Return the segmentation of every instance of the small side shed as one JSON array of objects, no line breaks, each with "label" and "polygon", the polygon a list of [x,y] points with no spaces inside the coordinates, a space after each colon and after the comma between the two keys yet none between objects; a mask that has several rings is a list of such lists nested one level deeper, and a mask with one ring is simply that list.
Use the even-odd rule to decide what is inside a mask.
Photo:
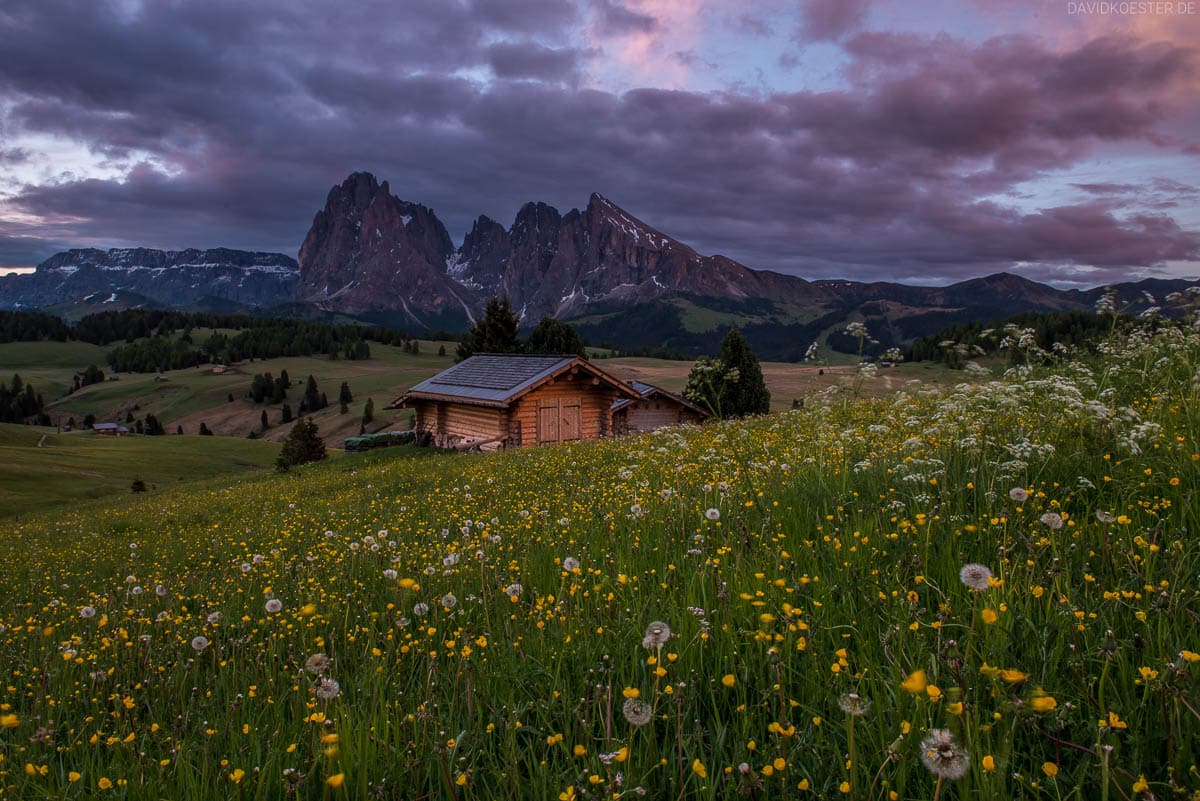
[{"label": "small side shed", "polygon": [[389,408],[412,408],[415,413],[414,430],[440,447],[481,448],[519,447],[599,438],[613,434],[613,403],[622,398],[638,398],[636,390],[577,356],[484,354],[473,356],[420,383],[391,404]]},{"label": "small side shed", "polygon": [[629,384],[638,394],[638,398],[622,398],[613,402],[613,425],[615,434],[628,434],[655,430],[666,426],[701,423],[709,416],[706,411],[677,394],[644,382],[633,381]]}]

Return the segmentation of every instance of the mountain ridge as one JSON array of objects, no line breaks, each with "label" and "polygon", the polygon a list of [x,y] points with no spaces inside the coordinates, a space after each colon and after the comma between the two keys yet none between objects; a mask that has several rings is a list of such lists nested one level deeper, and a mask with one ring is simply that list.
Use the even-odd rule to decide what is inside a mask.
[{"label": "mountain ridge", "polygon": [[[1091,309],[1104,288],[1062,290],[1006,271],[975,277],[940,287],[834,279],[813,280],[749,267],[722,255],[706,255],[633,215],[600,193],[592,193],[585,207],[562,212],[547,203],[531,201],[520,207],[510,227],[479,214],[457,248],[434,209],[392,195],[389,183],[360,170],[332,187],[314,218],[295,260],[282,254],[254,253],[224,249],[163,251],[142,248],[69,250],[43,261],[32,275],[0,277],[0,308],[49,307],[106,291],[131,293],[168,306],[186,307],[204,298],[261,309],[302,307],[378,321],[383,318],[412,331],[465,330],[491,294],[507,294],[527,327],[546,315],[575,322],[593,341],[654,346],[664,343],[642,342],[652,331],[695,352],[711,333],[737,324],[747,330],[754,345],[795,358],[811,342],[854,320],[865,321],[881,344],[901,344],[950,324],[971,319],[991,319],[1023,311],[1074,311]],[[1120,285],[1123,303],[1136,301],[1144,289],[1166,293],[1190,284],[1182,280],[1144,279]]]}]

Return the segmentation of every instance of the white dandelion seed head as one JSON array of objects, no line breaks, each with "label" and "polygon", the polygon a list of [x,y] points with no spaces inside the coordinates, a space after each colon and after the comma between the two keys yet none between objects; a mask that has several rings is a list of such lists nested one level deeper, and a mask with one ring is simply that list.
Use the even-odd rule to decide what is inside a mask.
[{"label": "white dandelion seed head", "polygon": [[283,605],[278,599],[272,598],[267,601],[264,606],[267,613],[274,614],[280,612]]},{"label": "white dandelion seed head", "polygon": [[663,647],[671,637],[671,629],[667,623],[660,621],[653,621],[646,627],[642,643],[643,647],[649,650]]},{"label": "white dandelion seed head", "polygon": [[649,723],[653,715],[651,707],[640,699],[630,698],[625,700],[622,709],[622,714],[629,723],[635,726],[643,726]]},{"label": "white dandelion seed head", "polygon": [[96,609],[92,606],[88,605],[81,608],[79,614],[81,618],[88,619],[93,618],[96,614]]},{"label": "white dandelion seed head", "polygon": [[711,521],[716,521],[720,519],[720,513],[719,509],[715,508],[709,508],[705,513],[706,518]]},{"label": "white dandelion seed head", "polygon": [[870,706],[870,701],[857,693],[852,692],[841,696],[838,702],[839,708],[845,713],[851,716],[858,717],[866,714]]},{"label": "white dandelion seed head", "polygon": [[427,604],[423,602],[417,602],[413,608],[413,614],[417,617],[423,617],[427,615],[429,611],[429,608]]},{"label": "white dandelion seed head", "polygon": [[581,567],[578,558],[568,556],[562,560],[562,568],[568,572],[573,572]]},{"label": "white dandelion seed head", "polygon": [[202,635],[198,635],[192,639],[190,645],[192,649],[198,653],[207,648],[210,643],[208,639]]},{"label": "white dandelion seed head", "polygon": [[383,575],[385,579],[389,580],[396,580],[398,577],[398,573],[395,569],[388,568],[383,571]]},{"label": "white dandelion seed head", "polygon": [[933,729],[921,743],[921,759],[926,768],[938,777],[955,780],[965,775],[970,765],[970,757],[967,751],[955,742],[953,735],[948,729]]},{"label": "white dandelion seed head", "polygon": [[160,597],[164,597],[168,594],[168,590],[166,586],[162,584],[157,584],[155,587],[155,591],[156,595]]},{"label": "white dandelion seed head", "polygon": [[1063,517],[1059,514],[1054,512],[1046,512],[1039,517],[1040,522],[1052,529],[1060,529],[1063,527],[1064,523]]},{"label": "white dandelion seed head", "polygon": [[992,572],[987,566],[977,563],[969,563],[962,567],[959,574],[959,578],[964,585],[970,589],[980,591],[989,589]]},{"label": "white dandelion seed head", "polygon": [[340,686],[338,682],[331,678],[322,676],[317,678],[313,685],[313,691],[317,698],[323,700],[327,701],[337,697],[340,692]]},{"label": "white dandelion seed head", "polygon": [[315,653],[306,659],[304,669],[311,674],[315,675],[319,675],[329,668],[331,662],[330,658],[324,653]]},{"label": "white dandelion seed head", "polygon": [[1023,487],[1013,487],[1009,492],[1010,499],[1018,503],[1022,503],[1028,500],[1029,494]]},{"label": "white dandelion seed head", "polygon": [[441,597],[441,603],[445,608],[450,609],[454,608],[457,605],[458,601],[457,597],[452,593],[447,593]]},{"label": "white dandelion seed head", "polygon": [[213,611],[206,616],[206,622],[210,624],[215,624],[219,622],[222,617],[222,613],[219,611]]}]

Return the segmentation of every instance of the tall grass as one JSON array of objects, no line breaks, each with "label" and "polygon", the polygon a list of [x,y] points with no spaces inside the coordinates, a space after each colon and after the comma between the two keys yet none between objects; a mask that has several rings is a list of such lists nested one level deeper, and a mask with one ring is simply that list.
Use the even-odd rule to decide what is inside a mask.
[{"label": "tall grass", "polygon": [[[6,577],[0,594],[0,787],[13,798],[664,798],[793,797],[875,799],[1200,797],[1200,738],[1197,504],[1200,337],[1193,329],[1165,328],[1116,342],[1102,363],[1018,368],[1002,379],[938,390],[915,385],[894,399],[823,403],[795,413],[607,442],[480,456],[394,461],[348,459],[225,490],[183,491],[86,515],[68,512],[15,526],[0,546]],[[986,566],[993,579],[973,590],[959,576],[968,562]],[[929,770],[967,755],[942,777]]]}]

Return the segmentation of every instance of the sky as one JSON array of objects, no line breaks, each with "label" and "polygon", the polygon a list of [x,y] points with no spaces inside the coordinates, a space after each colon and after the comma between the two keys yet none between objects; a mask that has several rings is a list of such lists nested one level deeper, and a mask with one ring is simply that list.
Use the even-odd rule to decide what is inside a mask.
[{"label": "sky", "polygon": [[943,284],[1004,270],[1069,288],[1140,278],[1200,276],[1200,1],[1116,2],[1049,0],[365,0],[342,4],[298,0],[4,0],[0,16],[0,273],[29,268],[69,247],[225,247],[295,254],[330,188],[356,170],[371,171],[402,199],[432,207],[457,243],[481,213],[508,226],[526,201],[544,201],[566,212],[598,191],[640,219],[704,252],[803,277]]}]

